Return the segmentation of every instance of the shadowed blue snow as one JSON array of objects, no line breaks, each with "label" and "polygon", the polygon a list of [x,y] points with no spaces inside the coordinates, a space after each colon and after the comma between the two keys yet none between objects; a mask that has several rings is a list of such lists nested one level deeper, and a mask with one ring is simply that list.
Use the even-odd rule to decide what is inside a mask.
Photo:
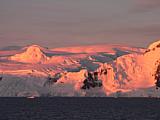
[{"label": "shadowed blue snow", "polygon": [[107,43],[117,43],[128,44],[134,46],[145,46],[154,40],[159,39],[160,37],[159,30],[160,32],[160,18],[159,14],[160,10],[159,6],[160,4],[159,0],[140,0],[100,0],[59,0],[0,0],[0,43],[0,47],[12,45],[23,45],[35,43],[40,45],[52,47],[67,46],[86,44]]}]

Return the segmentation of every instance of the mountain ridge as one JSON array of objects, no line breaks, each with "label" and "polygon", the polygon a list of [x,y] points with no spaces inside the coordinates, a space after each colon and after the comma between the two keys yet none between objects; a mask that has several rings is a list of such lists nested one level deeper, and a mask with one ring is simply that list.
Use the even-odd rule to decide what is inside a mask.
[{"label": "mountain ridge", "polygon": [[[50,94],[50,96],[110,96],[114,95],[115,96],[120,93],[124,96],[125,92],[128,96],[132,96],[137,93],[133,91],[144,88],[146,91],[145,96],[149,95],[146,89],[155,86],[155,80],[153,75],[156,69],[156,63],[160,58],[159,51],[160,53],[160,48],[156,46],[160,44],[160,42],[156,42],[151,45],[145,49],[135,47],[131,47],[119,45],[95,45],[80,47],[72,47],[49,49],[37,45],[33,45],[22,48],[22,50],[13,55],[4,57],[5,53],[0,58],[0,72],[3,72],[4,76],[4,80],[0,81],[0,96],[3,93],[5,88],[1,86],[11,83],[12,79],[17,78],[12,86],[15,90],[11,96],[20,95],[26,94],[27,92],[32,93],[39,93],[40,96],[46,94],[46,95]],[[89,71],[92,74],[97,74],[97,79],[102,80],[103,87],[89,87],[90,89],[86,90],[80,89],[83,87],[85,79],[89,79],[88,78]],[[23,91],[20,85],[18,89],[13,86],[17,84],[17,82],[21,82],[22,88],[26,83],[27,89]],[[141,97],[144,95],[137,94]],[[31,86],[31,91],[28,87]],[[4,53],[1,50],[0,53]],[[18,80],[21,79],[21,81]],[[5,94],[8,95],[8,93]],[[159,96],[159,94],[156,95]]]}]

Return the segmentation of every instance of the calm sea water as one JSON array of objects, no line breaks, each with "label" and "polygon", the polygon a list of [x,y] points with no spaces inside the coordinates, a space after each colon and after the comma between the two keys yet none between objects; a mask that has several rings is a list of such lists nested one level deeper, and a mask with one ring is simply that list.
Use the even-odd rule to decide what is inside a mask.
[{"label": "calm sea water", "polygon": [[38,98],[34,99],[18,98],[0,98],[0,120],[160,120],[160,99],[144,98],[116,98],[118,99],[112,98],[60,98],[56,97],[54,98]]}]

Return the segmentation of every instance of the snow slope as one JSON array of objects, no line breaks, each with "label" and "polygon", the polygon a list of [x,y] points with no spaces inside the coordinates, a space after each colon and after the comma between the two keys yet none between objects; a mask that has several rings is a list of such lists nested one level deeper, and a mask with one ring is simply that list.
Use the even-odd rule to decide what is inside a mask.
[{"label": "snow slope", "polygon": [[114,61],[112,61],[109,63],[104,64],[100,69],[110,68],[108,71],[108,75],[103,78],[104,80],[104,86],[106,93],[107,94],[119,92],[126,92],[135,90],[139,89],[148,88],[155,86],[155,82],[154,75],[157,68],[157,65],[160,61],[160,48],[156,45],[160,43],[160,41],[152,44],[155,46],[150,45],[146,52],[142,54],[132,54],[126,55],[119,57]]},{"label": "snow slope", "polygon": [[40,48],[42,47],[35,45],[31,45],[33,46],[30,46],[26,48],[25,49],[23,53],[20,53],[10,57],[10,59],[15,61],[27,63],[42,63],[48,60],[50,58],[46,56],[44,52],[43,54],[43,49],[45,48]]},{"label": "snow slope", "polygon": [[[154,74],[157,66],[156,65],[160,58],[159,54],[160,50],[159,45],[160,41],[157,41],[149,46],[148,49],[145,49],[134,47],[118,45],[96,45],[82,46],[50,49],[35,45],[28,46],[21,49],[15,50],[10,50],[0,51],[0,72],[4,78],[0,82],[0,96],[25,96],[29,95],[44,96],[129,96],[146,96],[158,96],[158,94],[155,95],[154,90],[155,82],[153,74]],[[82,90],[81,88],[89,70],[91,72],[98,71],[98,78],[102,80],[103,86],[101,87],[91,88],[87,90]],[[48,77],[54,78],[57,82],[50,81]],[[138,95],[139,91],[143,91],[143,94],[139,94]],[[106,69],[107,73],[106,75],[103,71]]]}]

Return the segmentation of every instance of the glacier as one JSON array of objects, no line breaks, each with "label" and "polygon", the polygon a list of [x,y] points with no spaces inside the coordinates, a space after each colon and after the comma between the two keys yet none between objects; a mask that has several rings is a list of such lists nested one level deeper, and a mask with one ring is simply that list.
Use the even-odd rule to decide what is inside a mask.
[{"label": "glacier", "polygon": [[[12,97],[23,97],[32,96],[41,97],[64,96],[71,96],[82,97],[86,96],[93,97],[159,97],[160,95],[159,89],[157,90],[155,86],[155,77],[154,77],[157,67],[160,62],[160,41],[157,41],[151,44],[150,44],[148,48],[143,48],[111,44],[95,45],[78,46],[59,48],[55,48],[51,49],[37,45],[31,45],[23,47],[18,47],[18,49],[4,49],[0,50],[0,77],[2,78],[0,81],[0,96],[5,97],[7,96]],[[88,89],[82,89],[85,80],[89,72],[92,73],[97,72],[98,80],[102,82],[102,87],[91,87]]]}]

